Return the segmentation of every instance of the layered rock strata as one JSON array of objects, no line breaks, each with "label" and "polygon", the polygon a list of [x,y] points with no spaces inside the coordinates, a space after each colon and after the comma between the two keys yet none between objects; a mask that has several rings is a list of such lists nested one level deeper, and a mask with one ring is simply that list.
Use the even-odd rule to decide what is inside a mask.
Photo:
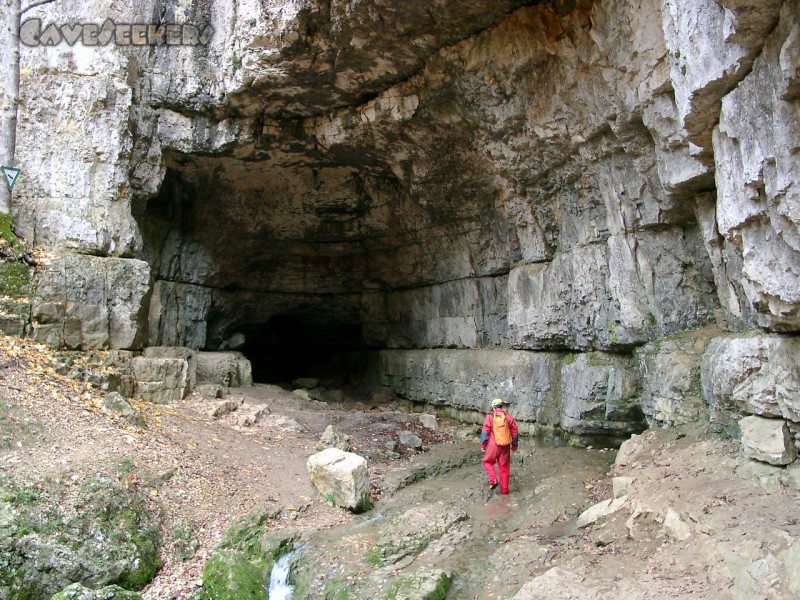
[{"label": "layered rock strata", "polygon": [[708,328],[736,331],[757,327],[752,343],[790,362],[798,356],[793,336],[800,328],[800,207],[798,203],[798,3],[794,0],[655,0],[441,3],[275,1],[195,3],[187,0],[162,5],[52,3],[29,13],[48,22],[96,21],[99,13],[122,22],[192,22],[214,28],[208,45],[23,47],[17,160],[24,170],[11,207],[17,224],[31,242],[50,248],[57,258],[36,275],[26,333],[44,341],[73,348],[132,348],[165,345],[216,350],[243,333],[245,354],[278,353],[293,337],[284,324],[299,323],[309,340],[330,350],[372,349],[372,374],[405,396],[462,410],[481,410],[490,396],[505,395],[516,402],[523,423],[574,433],[621,436],[656,423],[712,418],[725,428],[731,407],[741,414],[775,413],[797,430],[798,415],[785,408],[741,405],[737,393],[720,389],[718,353],[734,352],[732,339]]}]

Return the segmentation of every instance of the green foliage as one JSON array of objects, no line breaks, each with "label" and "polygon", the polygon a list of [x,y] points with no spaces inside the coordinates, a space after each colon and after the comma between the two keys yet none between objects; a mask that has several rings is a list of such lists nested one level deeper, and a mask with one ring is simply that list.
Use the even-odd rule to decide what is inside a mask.
[{"label": "green foliage", "polygon": [[11,230],[11,216],[0,212],[0,260],[0,296],[10,296],[14,297],[27,295],[30,281],[29,269],[22,261],[26,249]]},{"label": "green foliage", "polygon": [[9,214],[0,212],[0,247],[5,255],[9,256],[13,253],[17,258],[21,258],[24,249],[22,244],[13,232],[11,228],[12,224],[12,218]]},{"label": "green foliage", "polygon": [[25,321],[29,316],[30,307],[25,303],[25,298],[30,294],[30,270],[23,260],[26,254],[26,249],[11,230],[11,216],[0,212],[0,314],[20,316]]},{"label": "green foliage", "polygon": [[19,486],[13,485],[8,491],[7,501],[16,506],[31,506],[36,504],[41,498],[41,490],[37,488],[28,486]]},{"label": "green foliage", "polygon": [[203,572],[204,594],[211,600],[245,600],[249,598],[264,600],[266,580],[263,570],[247,560],[241,552],[223,549],[216,552],[211,556],[204,566]]},{"label": "green foliage", "polygon": [[0,263],[0,295],[14,297],[26,296],[29,292],[30,276],[29,269],[26,264],[18,263]]},{"label": "green foliage", "polygon": [[450,586],[449,578],[445,577],[440,577],[439,582],[438,580],[436,591],[429,595],[428,600],[443,600],[445,599]]},{"label": "green foliage", "polygon": [[373,504],[370,498],[366,496],[353,510],[354,513],[360,513],[368,511],[372,508]]},{"label": "green foliage", "polygon": [[220,549],[229,549],[237,551],[247,560],[265,564],[267,552],[264,543],[264,537],[266,530],[266,523],[270,517],[268,513],[263,511],[257,511],[241,517],[234,521],[226,532],[220,545]]},{"label": "green foliage", "polygon": [[131,459],[126,457],[122,459],[117,463],[116,468],[117,474],[121,477],[132,474],[137,469],[131,460]]},{"label": "green foliage", "polygon": [[366,562],[372,566],[379,566],[383,564],[383,557],[380,552],[377,548],[373,546],[366,552],[365,557]]},{"label": "green foliage", "polygon": [[[151,581],[161,565],[158,555],[160,520],[157,513],[148,507],[145,498],[135,486],[127,487],[116,479],[95,475],[81,486],[74,504],[64,503],[65,494],[60,483],[47,480],[33,485],[20,485],[8,479],[0,479],[0,499],[10,508],[13,519],[5,524],[5,543],[0,543],[0,588],[4,585],[11,591],[5,600],[44,600],[54,593],[52,585],[68,585],[81,573],[94,573],[95,584],[115,584],[129,590],[139,590]],[[43,556],[53,555],[47,563],[30,563],[22,550],[27,543],[47,549]],[[30,541],[18,545],[24,537]],[[42,583],[45,571],[47,583]]]},{"label": "green foliage", "polygon": [[196,600],[233,600],[239,598],[249,598],[259,590],[260,598],[264,597],[270,574],[274,561],[284,554],[292,550],[298,533],[284,531],[271,535],[267,534],[267,523],[280,513],[258,510],[235,520],[226,532],[220,545],[206,564],[203,571],[203,592],[197,595]]}]

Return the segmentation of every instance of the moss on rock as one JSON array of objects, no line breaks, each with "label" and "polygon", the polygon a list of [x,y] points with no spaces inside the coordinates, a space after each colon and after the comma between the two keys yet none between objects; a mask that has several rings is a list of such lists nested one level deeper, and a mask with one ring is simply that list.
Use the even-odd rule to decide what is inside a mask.
[{"label": "moss on rock", "polygon": [[204,566],[203,573],[203,580],[205,597],[214,600],[245,600],[250,598],[262,600],[265,598],[266,581],[264,570],[251,562],[240,552],[232,550],[220,549],[211,556]]},{"label": "moss on rock", "polygon": [[9,214],[0,212],[0,256],[16,260],[21,259],[25,251],[24,246],[12,230],[12,218]]},{"label": "moss on rock", "polygon": [[20,263],[0,263],[0,296],[16,297],[27,296],[29,292],[30,280],[30,275],[28,266]]},{"label": "moss on rock", "polygon": [[230,600],[253,597],[257,593],[259,598],[265,598],[271,571],[275,561],[284,554],[292,550],[299,533],[291,531],[269,534],[266,528],[268,521],[276,517],[278,513],[260,510],[236,519],[226,532],[218,548],[205,564],[203,571],[203,588],[192,596],[193,600]]},{"label": "moss on rock", "polygon": [[431,570],[423,568],[411,574],[398,576],[392,583],[386,595],[386,600],[444,600],[450,585],[450,578],[443,570]]},{"label": "moss on rock", "polygon": [[152,580],[161,564],[158,557],[160,517],[148,506],[144,497],[139,491],[122,487],[116,480],[94,477],[85,482],[74,505],[63,506],[63,491],[54,483],[35,487],[20,485],[8,479],[0,479],[0,598],[7,600],[46,600],[74,582],[97,588],[114,584],[129,590],[141,589]]},{"label": "moss on rock", "polygon": [[30,305],[27,298],[30,294],[31,282],[30,270],[25,260],[30,258],[24,246],[11,229],[11,217],[4,213],[0,213],[0,330],[9,335],[22,335],[30,319]]},{"label": "moss on rock", "polygon": [[115,585],[104,587],[100,589],[94,589],[88,588],[79,583],[76,583],[69,586],[60,592],[52,596],[51,600],[142,600],[142,596],[136,592],[127,590]]},{"label": "moss on rock", "polygon": [[161,541],[159,531],[160,519],[147,509],[144,497],[135,490],[118,485],[114,480],[103,478],[92,478],[84,484],[79,501],[82,511],[77,518],[79,526],[85,531],[94,529],[98,535],[107,540],[111,549],[110,560],[124,560],[125,567],[114,582],[127,589],[139,590],[151,581],[161,566],[157,551]]}]

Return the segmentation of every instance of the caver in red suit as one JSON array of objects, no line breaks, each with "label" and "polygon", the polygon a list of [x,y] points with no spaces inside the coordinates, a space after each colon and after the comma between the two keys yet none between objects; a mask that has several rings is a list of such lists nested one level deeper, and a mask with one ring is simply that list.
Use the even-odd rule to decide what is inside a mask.
[{"label": "caver in red suit", "polygon": [[[483,425],[480,440],[481,448],[484,452],[484,457],[482,463],[489,479],[489,489],[493,490],[497,487],[498,479],[494,469],[496,462],[499,473],[499,483],[502,494],[508,494],[510,473],[511,451],[518,450],[518,427],[512,416],[503,410],[505,403],[500,399],[494,399],[492,403],[492,412],[486,418]],[[499,446],[495,443],[493,429],[494,415],[496,411],[505,412],[508,426],[511,436],[511,445]]]}]

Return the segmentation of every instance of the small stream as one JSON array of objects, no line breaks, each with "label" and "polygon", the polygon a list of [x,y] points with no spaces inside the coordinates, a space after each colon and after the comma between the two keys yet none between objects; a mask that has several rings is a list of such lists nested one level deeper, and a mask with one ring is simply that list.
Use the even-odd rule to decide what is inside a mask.
[{"label": "small stream", "polygon": [[[573,533],[571,525],[581,506],[587,505],[586,481],[605,477],[613,455],[568,448],[527,449],[524,463],[515,459],[512,469],[511,495],[488,497],[486,476],[479,462],[479,452],[466,466],[413,483],[381,501],[379,509],[356,522],[316,532],[309,541],[296,568],[298,577],[311,579],[310,587],[302,593],[304,599],[319,598],[334,590],[341,590],[352,598],[384,598],[393,579],[399,575],[412,573],[422,567],[446,570],[452,575],[449,597],[488,600],[511,596],[540,569],[556,549],[569,546],[563,539]],[[401,527],[409,509],[432,506],[443,512],[464,511],[468,518],[440,538],[434,539],[420,552],[387,565],[373,565],[367,558],[368,550],[388,532]],[[503,578],[487,588],[486,577],[499,564],[503,565]],[[471,452],[455,444],[439,450],[456,453]],[[292,596],[273,596],[271,591],[269,599]]]},{"label": "small stream", "polygon": [[269,600],[291,600],[294,587],[289,582],[289,577],[293,559],[299,550],[293,550],[279,558],[279,559],[272,568],[267,596]]}]

